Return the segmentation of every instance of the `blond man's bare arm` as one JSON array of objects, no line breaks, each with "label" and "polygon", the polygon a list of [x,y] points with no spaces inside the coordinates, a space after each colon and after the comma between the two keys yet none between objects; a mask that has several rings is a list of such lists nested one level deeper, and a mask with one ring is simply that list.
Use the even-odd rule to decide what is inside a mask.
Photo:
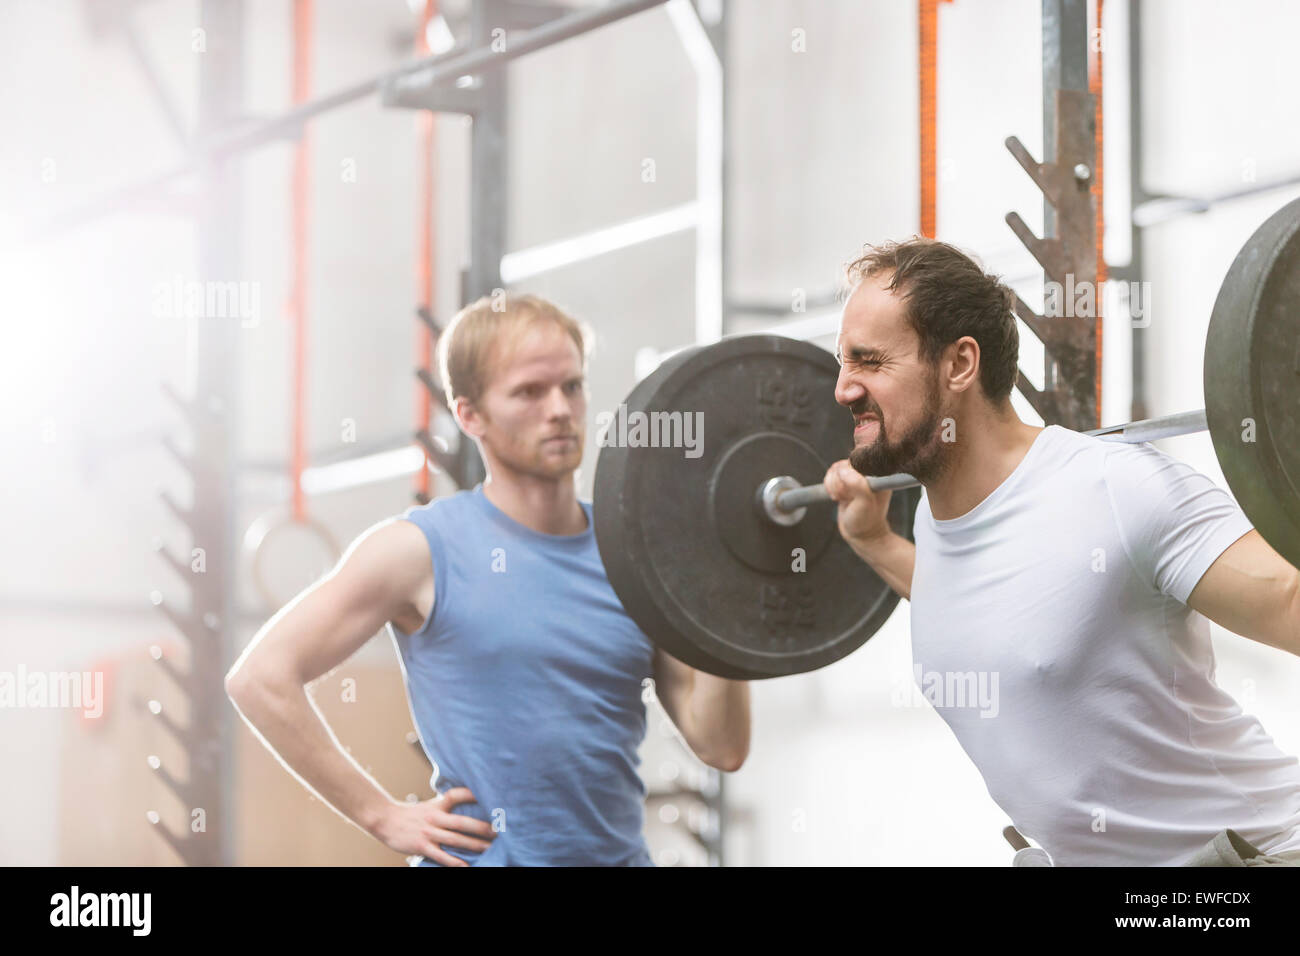
[{"label": "blond man's bare arm", "polygon": [[[345,818],[395,849],[426,855],[453,866],[456,862],[437,847],[441,843],[482,851],[488,844],[469,833],[492,837],[490,824],[465,816],[444,814],[445,804],[436,801],[414,806],[397,802],[345,751],[312,702],[306,686],[345,661],[390,621],[407,632],[418,630],[424,616],[417,607],[421,594],[431,594],[433,569],[422,531],[408,520],[392,519],[370,528],[353,543],[332,572],[298,596],[260,629],[226,677],[225,687],[243,719],[295,777]],[[461,832],[446,831],[445,824],[455,825]]]}]

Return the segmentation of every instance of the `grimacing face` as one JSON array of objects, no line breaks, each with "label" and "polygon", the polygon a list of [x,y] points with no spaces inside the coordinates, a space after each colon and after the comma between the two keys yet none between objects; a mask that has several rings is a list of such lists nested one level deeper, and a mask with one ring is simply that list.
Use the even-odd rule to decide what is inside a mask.
[{"label": "grimacing face", "polygon": [[903,472],[923,481],[942,473],[948,447],[941,439],[941,424],[948,411],[938,384],[937,367],[919,358],[919,339],[907,320],[903,300],[883,287],[890,280],[887,274],[864,278],[845,305],[836,351],[841,368],[835,391],[836,400],[851,410],[854,420],[854,448],[849,457],[850,465],[861,474],[873,476]]},{"label": "grimacing face", "polygon": [[559,325],[548,321],[535,322],[512,349],[493,357],[493,367],[488,384],[477,403],[465,403],[463,418],[465,426],[497,460],[497,466],[538,478],[553,479],[571,475],[581,464],[584,448],[588,399],[581,355],[575,342]]}]

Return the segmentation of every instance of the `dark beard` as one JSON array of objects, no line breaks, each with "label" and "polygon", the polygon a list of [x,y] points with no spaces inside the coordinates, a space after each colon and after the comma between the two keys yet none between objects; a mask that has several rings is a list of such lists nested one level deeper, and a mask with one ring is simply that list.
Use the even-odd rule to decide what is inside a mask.
[{"label": "dark beard", "polygon": [[922,482],[938,475],[942,466],[942,449],[938,440],[941,419],[938,389],[932,381],[927,388],[926,401],[920,421],[906,432],[895,442],[891,442],[884,420],[878,408],[871,407],[864,402],[852,406],[851,410],[855,416],[868,413],[876,415],[879,425],[877,438],[871,444],[856,446],[849,456],[850,465],[862,475],[881,476],[899,473],[908,473]]}]

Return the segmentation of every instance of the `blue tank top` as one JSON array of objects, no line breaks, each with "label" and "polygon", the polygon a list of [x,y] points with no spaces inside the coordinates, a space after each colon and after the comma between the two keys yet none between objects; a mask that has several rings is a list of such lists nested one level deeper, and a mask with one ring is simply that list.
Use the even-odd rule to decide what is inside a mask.
[{"label": "blue tank top", "polygon": [[546,535],[515,522],[487,499],[481,486],[408,509],[402,516],[422,529],[431,552],[435,591],[432,613],[419,631],[410,636],[390,624],[401,657],[414,722],[433,769],[432,786],[440,794],[454,787],[469,787],[478,802],[460,805],[453,811],[492,822],[498,834],[483,854],[445,845],[446,852],[477,865],[652,865],[642,834],[646,788],[638,772],[639,750],[647,727],[642,683],[651,676],[653,646],[627,614],[608,581],[595,543],[590,502],[580,502],[589,524],[579,535]]}]

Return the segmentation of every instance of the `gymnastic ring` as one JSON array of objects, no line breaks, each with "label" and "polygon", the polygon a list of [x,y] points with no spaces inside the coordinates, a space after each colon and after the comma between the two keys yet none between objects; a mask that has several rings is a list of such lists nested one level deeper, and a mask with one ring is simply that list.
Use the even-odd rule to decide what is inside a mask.
[{"label": "gymnastic ring", "polygon": [[273,613],[281,609],[293,596],[282,601],[272,592],[264,577],[264,555],[267,542],[278,533],[295,525],[308,529],[325,544],[332,565],[336,563],[342,553],[336,538],[321,522],[309,517],[298,518],[275,511],[261,515],[248,527],[243,540],[244,547],[251,556],[251,570],[254,587],[269,612]]}]

